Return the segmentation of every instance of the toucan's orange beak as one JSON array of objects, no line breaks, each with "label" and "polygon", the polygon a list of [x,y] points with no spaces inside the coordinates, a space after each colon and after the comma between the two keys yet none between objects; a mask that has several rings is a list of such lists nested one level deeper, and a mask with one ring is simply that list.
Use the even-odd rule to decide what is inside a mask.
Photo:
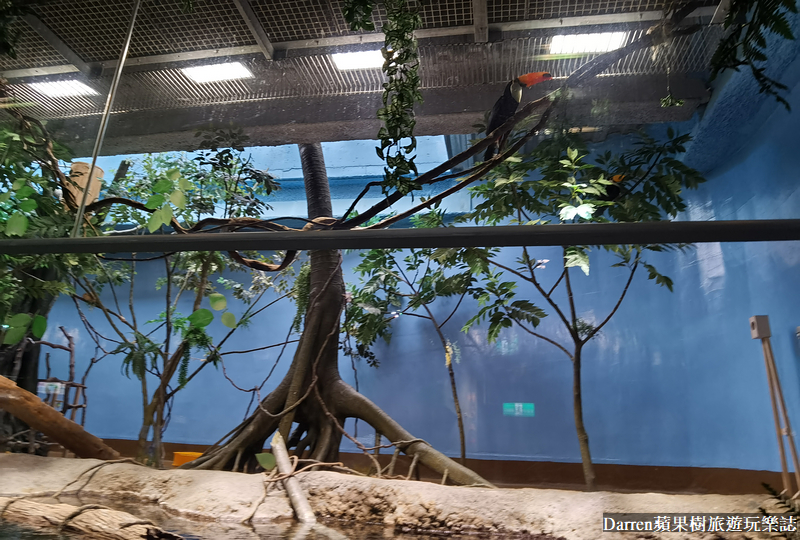
[{"label": "toucan's orange beak", "polygon": [[552,75],[547,72],[533,72],[517,77],[520,84],[526,87],[535,85],[535,84],[552,79]]}]

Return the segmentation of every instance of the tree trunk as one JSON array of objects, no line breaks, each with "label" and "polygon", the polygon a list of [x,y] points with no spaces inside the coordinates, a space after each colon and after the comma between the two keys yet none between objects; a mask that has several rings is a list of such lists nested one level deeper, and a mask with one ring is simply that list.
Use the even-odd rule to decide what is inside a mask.
[{"label": "tree trunk", "polygon": [[78,424],[68,419],[51,407],[43,402],[35,395],[19,387],[12,381],[0,375],[0,408],[26,423],[33,429],[40,431],[78,456],[84,458],[94,458],[106,460],[119,459],[119,454],[105,444],[102,440],[87,432]]},{"label": "tree trunk", "polygon": [[583,469],[587,490],[592,492],[595,488],[595,475],[591,458],[589,446],[589,439],[584,425],[583,418],[581,383],[581,357],[582,351],[580,346],[577,346],[573,360],[573,389],[574,411],[575,422],[582,461]]},{"label": "tree trunk", "polygon": [[[340,252],[322,250],[310,252],[311,273],[309,301],[304,328],[291,367],[277,388],[266,397],[256,411],[234,431],[225,443],[184,466],[184,468],[215,469],[231,469],[244,462],[243,470],[256,461],[253,454],[261,452],[267,438],[278,428],[290,448],[295,448],[295,454],[326,462],[337,461],[344,422],[347,417],[359,418],[369,423],[392,442],[409,441],[415,438],[376,406],[341,380],[338,368],[339,327],[345,292]],[[307,197],[309,219],[321,222],[331,218],[331,198],[320,144],[299,144]],[[454,482],[465,484],[488,484],[485,480],[422,442],[400,445],[407,454],[419,454],[421,462],[441,474],[446,470]],[[296,423],[298,427],[290,436],[291,426]]]}]

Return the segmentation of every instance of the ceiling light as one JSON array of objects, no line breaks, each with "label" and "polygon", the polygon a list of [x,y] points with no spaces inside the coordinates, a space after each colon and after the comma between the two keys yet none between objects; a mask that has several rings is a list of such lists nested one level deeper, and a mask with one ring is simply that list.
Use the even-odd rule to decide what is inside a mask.
[{"label": "ceiling light", "polygon": [[62,81],[56,81],[36,83],[30,83],[29,86],[38,92],[51,97],[84,96],[95,95],[99,93],[83,83],[76,80],[64,80]]},{"label": "ceiling light", "polygon": [[554,36],[551,41],[550,48],[550,54],[589,53],[599,53],[611,51],[620,48],[626,40],[627,32],[607,32],[605,33],[562,35]]},{"label": "ceiling light", "polygon": [[181,68],[184,74],[195,82],[202,83],[248,78],[252,78],[253,74],[240,62],[231,62],[227,63]]},{"label": "ceiling light", "polygon": [[378,68],[382,67],[384,63],[384,59],[380,50],[374,50],[370,51],[364,51],[332,54],[333,61],[339,70],[367,69],[374,68]]}]

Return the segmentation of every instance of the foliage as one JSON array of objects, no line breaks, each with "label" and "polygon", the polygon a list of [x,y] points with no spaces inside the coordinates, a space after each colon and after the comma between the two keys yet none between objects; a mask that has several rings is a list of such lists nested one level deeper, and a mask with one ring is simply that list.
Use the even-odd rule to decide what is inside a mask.
[{"label": "foliage", "polygon": [[[0,128],[0,237],[25,239],[62,237],[68,234],[74,218],[57,196],[60,191],[59,183],[38,161],[36,152],[30,152],[36,146],[30,144],[29,134],[15,126],[7,125]],[[10,324],[11,320],[23,316],[36,321],[47,314],[39,309],[49,305],[48,299],[73,290],[63,278],[70,272],[80,272],[93,266],[93,258],[88,255],[31,255],[13,256],[0,254],[0,319],[8,328],[2,339],[5,345],[17,343],[31,330],[34,338],[40,338],[42,334],[38,332],[41,323],[21,325]],[[56,155],[65,158],[69,156],[64,149],[56,145]]]},{"label": "foliage", "polygon": [[389,80],[384,84],[383,107],[377,113],[378,118],[384,122],[384,126],[379,130],[380,147],[376,149],[380,157],[386,160],[385,176],[382,187],[386,193],[391,187],[405,194],[417,188],[416,183],[407,176],[411,173],[418,174],[414,156],[409,158],[416,150],[416,139],[413,134],[415,123],[413,107],[415,103],[423,101],[419,90],[420,80],[418,73],[419,63],[418,46],[413,34],[421,25],[421,20],[419,4],[401,0],[385,0],[384,4],[387,11],[387,21],[383,29],[386,38],[385,45],[381,50],[385,60],[384,71]]},{"label": "foliage", "polygon": [[343,5],[342,9],[345,20],[348,22],[352,31],[364,30],[369,31],[373,31],[375,27],[372,21],[372,15],[374,7],[374,0],[346,0]]},{"label": "foliage", "polygon": [[[350,287],[343,329],[345,336],[343,348],[348,356],[365,358],[370,365],[377,366],[379,362],[369,348],[379,339],[391,342],[391,322],[404,314],[412,314],[433,320],[439,330],[449,317],[439,325],[427,308],[438,299],[466,295],[474,281],[471,270],[467,268],[455,271],[448,260],[438,259],[436,255],[439,250],[432,248],[412,249],[406,250],[398,249],[376,249],[360,252],[361,262],[353,269],[360,277],[360,285]],[[432,212],[414,217],[412,221],[415,227],[443,227],[444,211],[435,208]],[[349,345],[349,338],[355,339],[356,347]]]},{"label": "foliage", "polygon": [[[555,222],[641,222],[662,220],[665,215],[672,216],[685,209],[681,190],[696,188],[704,179],[699,173],[676,159],[684,150],[690,136],[676,134],[669,128],[666,141],[661,142],[646,134],[640,134],[632,150],[617,155],[607,152],[595,157],[595,163],[587,162],[588,150],[578,135],[561,134],[542,142],[530,156],[511,158],[494,170],[487,182],[471,189],[476,204],[473,212],[460,219],[490,225],[506,222],[526,226]],[[465,326],[465,331],[478,321],[489,320],[489,339],[497,339],[500,330],[516,322],[534,329],[545,314],[544,310],[526,300],[516,300],[516,282],[503,280],[503,272],[489,269],[483,272],[483,284],[471,290],[481,306],[478,312]],[[632,272],[640,263],[647,270],[649,279],[672,290],[673,282],[641,257],[645,251],[659,251],[683,247],[666,245],[625,246],[607,245],[604,249],[616,255],[620,261],[612,266],[628,268]],[[530,282],[537,282],[536,273],[550,261],[534,259],[525,248],[517,260],[517,269],[510,269],[517,277]],[[563,268],[578,267],[588,276],[590,246],[568,246],[563,249]],[[575,336],[582,335],[581,341],[596,334],[593,330],[586,331],[586,322],[576,319],[569,323]],[[499,253],[495,250],[486,250],[480,256],[492,262]],[[465,253],[452,250],[446,256],[464,259]],[[553,290],[544,297],[549,301]],[[476,257],[474,247],[470,257]]]},{"label": "foliage", "polygon": [[759,87],[759,92],[772,96],[790,111],[789,102],[780,94],[789,88],[766,74],[766,50],[767,46],[766,35],[770,33],[775,34],[784,39],[795,40],[787,18],[787,13],[797,13],[796,0],[732,0],[723,25],[727,32],[711,59],[711,80],[727,69],[738,70],[742,67],[749,68]]},{"label": "foliage", "polygon": [[292,325],[293,331],[299,333],[304,325],[306,315],[309,305],[309,298],[311,285],[310,281],[311,275],[311,267],[310,262],[306,262],[301,266],[292,288],[292,295],[295,301],[296,307],[296,313]]},{"label": "foliage", "polygon": [[[104,351],[110,342],[117,345],[107,354],[122,355],[122,372],[139,380],[145,397],[142,436],[146,437],[152,428],[154,445],[160,445],[161,435],[168,424],[168,410],[173,396],[207,365],[219,365],[222,355],[221,348],[227,339],[265,308],[257,304],[268,291],[284,292],[287,286],[283,273],[271,278],[217,252],[180,252],[161,256],[167,274],[156,281],[156,289],[163,292],[165,309],[154,319],[141,324],[136,322],[135,287],[136,266],[144,262],[104,261],[94,273],[75,277],[75,287],[84,293],[81,304],[97,309],[110,325],[114,335],[106,336],[93,329],[86,314],[81,316],[99,348]],[[218,130],[200,134],[203,149],[193,160],[184,155],[166,154],[148,155],[115,179],[105,192],[106,197],[117,197],[107,212],[93,219],[95,227],[107,230],[135,225],[134,231],[145,227],[152,233],[171,223],[173,217],[185,228],[204,220],[237,217],[255,217],[268,207],[263,199],[279,187],[267,172],[256,170],[243,152],[247,138],[239,132]],[[221,291],[228,291],[246,307],[239,320],[229,309],[229,296]],[[123,284],[128,286],[129,306],[123,311],[115,289]],[[225,330],[224,338],[215,340],[210,330],[216,319]],[[273,258],[256,253],[244,253],[248,258],[273,264]],[[147,379],[156,378],[158,389],[148,393]],[[198,355],[203,361],[190,373],[190,360]],[[235,273],[247,273],[245,280],[236,277]],[[106,286],[111,294],[100,294]],[[145,441],[140,436],[140,452]]]},{"label": "foliage", "polygon": [[[388,79],[383,85],[382,106],[376,115],[384,124],[379,131],[380,146],[376,148],[377,155],[386,161],[382,186],[385,193],[393,189],[405,194],[419,187],[410,176],[419,174],[413,158],[417,145],[413,132],[416,122],[413,109],[415,104],[421,101],[418,48],[414,33],[422,24],[420,12],[421,2],[405,0],[385,0],[384,4],[387,14],[387,21],[383,28],[386,43],[381,50],[384,60],[383,70]],[[375,30],[371,19],[374,2],[367,0],[347,0],[343,7],[343,13],[352,30]]]},{"label": "foliage", "polygon": [[266,171],[255,169],[249,156],[244,156],[244,146],[249,139],[239,131],[216,130],[196,133],[201,138],[198,156],[190,159],[184,154],[153,154],[145,156],[140,165],[141,173],[129,172],[127,176],[115,180],[106,190],[105,197],[120,197],[145,203],[147,209],[157,209],[152,214],[126,205],[114,205],[107,217],[111,223],[134,223],[153,232],[170,223],[172,217],[191,226],[205,216],[212,216],[218,213],[228,217],[260,217],[264,211],[272,208],[263,200],[280,187],[275,178]]},{"label": "foliage", "polygon": [[677,107],[684,106],[686,100],[675,98],[670,91],[670,93],[659,101],[662,108]]},{"label": "foliage", "polygon": [[33,14],[33,9],[35,5],[41,3],[41,0],[0,0],[0,55],[7,55],[12,58],[17,59],[16,45],[21,33],[18,27],[14,29],[14,23],[18,21],[22,16]]}]

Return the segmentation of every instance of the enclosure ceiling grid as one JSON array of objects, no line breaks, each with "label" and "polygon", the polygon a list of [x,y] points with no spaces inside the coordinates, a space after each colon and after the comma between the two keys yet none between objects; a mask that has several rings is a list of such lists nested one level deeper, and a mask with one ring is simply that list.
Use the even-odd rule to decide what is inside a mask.
[{"label": "enclosure ceiling grid", "polygon": [[[381,91],[386,76],[378,69],[343,71],[336,69],[329,55],[313,55],[268,62],[253,60],[246,64],[255,76],[251,79],[244,79],[199,84],[192,81],[178,68],[126,73],[123,77],[114,109],[116,113],[143,110],[188,108],[205,105],[287,98],[338,96]],[[548,38],[535,37],[513,39],[491,44],[460,44],[420,46],[422,89],[465,87],[490,84],[502,84],[521,73],[533,71],[549,71],[555,78],[564,78],[597,55],[571,59],[547,60]],[[609,67],[602,76],[666,73],[668,64],[672,73],[705,72],[719,29],[710,28],[689,36],[678,37],[673,48],[644,49],[639,50]],[[37,110],[44,119],[97,114],[101,111],[109,78],[87,81],[99,94],[95,96],[76,98],[48,98],[21,84],[11,85],[20,100],[37,103]],[[644,30],[630,32],[629,41],[640,37]]]},{"label": "enclosure ceiling grid", "polygon": [[[232,0],[216,0],[212,2],[198,2],[193,13],[182,13],[179,1],[144,0],[140,10],[130,48],[130,57],[138,57],[250,45],[254,45],[255,41]],[[35,8],[42,21],[86,62],[99,62],[118,58],[130,20],[131,2],[127,0],[110,0],[101,2],[89,0],[52,0]]]},{"label": "enclosure ceiling grid", "polygon": [[9,70],[44,67],[64,65],[69,63],[61,54],[48,43],[24,21],[17,20],[11,24],[9,30],[12,34],[19,32],[19,39],[15,47],[17,58],[12,58],[6,54],[0,55],[0,70]]},{"label": "enclosure ceiling grid", "polygon": [[[669,3],[665,0],[539,0],[488,0],[488,19],[490,24],[531,20],[549,19],[582,16],[614,14],[631,13],[662,10]],[[702,7],[718,5],[719,0],[703,0]]]}]

